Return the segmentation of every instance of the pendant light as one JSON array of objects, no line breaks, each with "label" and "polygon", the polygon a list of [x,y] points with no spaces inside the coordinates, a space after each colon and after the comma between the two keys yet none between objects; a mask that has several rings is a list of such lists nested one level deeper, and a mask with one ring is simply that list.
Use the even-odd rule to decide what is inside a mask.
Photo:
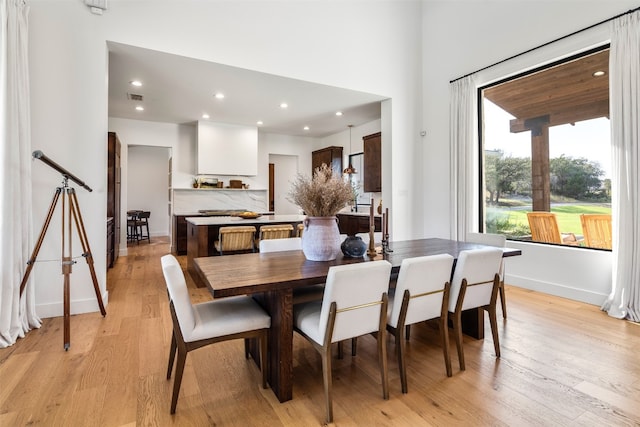
[{"label": "pendant light", "polygon": [[[356,169],[355,169],[351,163],[352,162],[349,162],[348,167],[343,170],[343,174],[352,175],[357,173]],[[351,143],[351,134],[353,125],[351,123],[349,126],[348,124],[349,130],[349,154],[351,154],[351,148],[352,150]]]}]

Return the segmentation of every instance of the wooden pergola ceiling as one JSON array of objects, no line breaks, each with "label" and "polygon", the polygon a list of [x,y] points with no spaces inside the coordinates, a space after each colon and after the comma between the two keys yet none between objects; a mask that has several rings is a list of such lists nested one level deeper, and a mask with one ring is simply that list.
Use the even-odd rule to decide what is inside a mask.
[{"label": "wooden pergola ceiling", "polygon": [[[609,83],[608,72],[609,50],[607,49],[584,57],[485,89],[483,96],[516,118],[510,122],[511,132],[515,133],[530,130],[542,122],[549,127],[609,116]],[[594,71],[606,71],[605,75],[598,77],[593,76]]]}]

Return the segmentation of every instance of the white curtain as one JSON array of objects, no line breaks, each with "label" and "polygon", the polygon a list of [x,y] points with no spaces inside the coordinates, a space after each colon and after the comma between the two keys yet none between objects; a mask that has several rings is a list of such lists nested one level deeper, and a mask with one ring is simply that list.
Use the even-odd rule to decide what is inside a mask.
[{"label": "white curtain", "polygon": [[602,307],[612,317],[629,319],[638,322],[640,317],[640,151],[638,146],[640,142],[640,10],[612,20],[612,31],[609,68],[610,78],[610,112],[612,139],[613,176],[614,182],[612,197],[613,239],[612,291]]},{"label": "white curtain", "polygon": [[473,221],[478,219],[478,210],[474,200],[477,194],[478,151],[477,146],[477,89],[473,76],[468,76],[450,83],[450,155],[451,165],[450,170],[451,196],[451,228],[450,233],[452,239],[464,239],[468,231],[474,230]]},{"label": "white curtain", "polygon": [[0,0],[0,134],[2,139],[0,150],[0,166],[2,170],[0,178],[0,270],[2,277],[0,288],[0,348],[11,345],[33,327],[40,327],[40,320],[35,311],[35,293],[32,280],[27,286],[21,299],[19,293],[20,284],[30,255],[29,245],[33,243],[32,220],[30,113],[29,99],[28,44],[28,15],[29,9],[24,0]]}]

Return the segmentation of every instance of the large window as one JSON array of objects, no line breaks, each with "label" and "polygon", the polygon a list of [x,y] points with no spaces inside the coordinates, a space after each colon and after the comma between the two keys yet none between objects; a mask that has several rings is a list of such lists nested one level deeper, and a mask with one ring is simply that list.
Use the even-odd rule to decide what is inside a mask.
[{"label": "large window", "polygon": [[[605,47],[485,87],[480,90],[482,185],[482,228],[487,232],[505,234],[509,239],[530,240],[551,243],[604,248],[610,248],[611,240],[609,231],[608,242],[602,243],[607,237],[593,237],[593,230],[584,230],[583,221],[597,218],[606,220],[597,226],[599,232],[606,234],[607,220],[610,228],[611,200],[611,164],[610,151],[608,65],[609,49]],[[538,229],[533,216],[545,217],[543,228]],[[528,215],[529,212],[551,213],[552,215]]]}]

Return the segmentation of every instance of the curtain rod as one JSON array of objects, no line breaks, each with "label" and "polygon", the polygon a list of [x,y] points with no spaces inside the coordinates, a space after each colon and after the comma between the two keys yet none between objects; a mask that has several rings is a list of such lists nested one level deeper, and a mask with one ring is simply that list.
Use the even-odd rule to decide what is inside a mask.
[{"label": "curtain rod", "polygon": [[496,62],[452,80],[448,83],[452,83],[472,75],[479,72],[513,59],[531,52],[551,44],[562,40],[588,30],[595,27],[618,18],[635,12],[640,10],[640,7],[619,14],[591,25],[585,28],[578,30],[550,41],[504,59]]}]

